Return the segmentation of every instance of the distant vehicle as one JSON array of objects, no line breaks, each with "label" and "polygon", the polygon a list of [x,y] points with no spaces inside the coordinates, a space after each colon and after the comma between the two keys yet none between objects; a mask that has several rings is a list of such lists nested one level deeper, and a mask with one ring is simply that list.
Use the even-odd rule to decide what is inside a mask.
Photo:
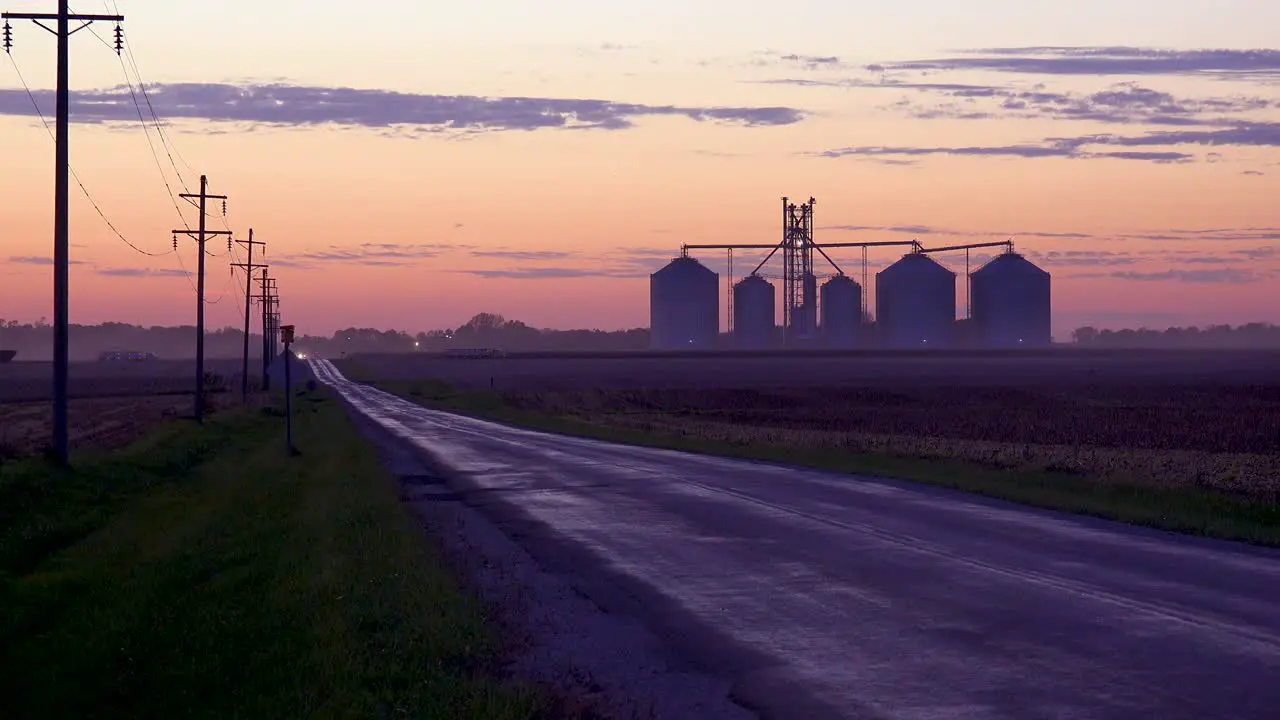
[{"label": "distant vehicle", "polygon": [[135,351],[103,351],[98,358],[98,362],[138,362],[159,360],[155,354],[149,352]]},{"label": "distant vehicle", "polygon": [[0,350],[0,364],[8,363],[13,360],[17,353],[17,350]]},{"label": "distant vehicle", "polygon": [[469,359],[489,359],[506,357],[505,351],[493,348],[457,348],[444,351],[444,356],[448,358]]}]

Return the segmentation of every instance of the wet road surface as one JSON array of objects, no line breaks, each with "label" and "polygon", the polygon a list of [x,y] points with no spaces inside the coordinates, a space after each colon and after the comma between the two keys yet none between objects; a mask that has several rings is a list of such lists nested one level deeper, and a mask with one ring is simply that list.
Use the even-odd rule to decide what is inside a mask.
[{"label": "wet road surface", "polygon": [[1280,552],[1182,537],[1007,505],[911,485],[537,433],[426,409],[373,388],[349,382],[327,361],[317,360],[315,374],[382,427],[448,465],[460,485],[492,495],[555,534],[564,550],[643,591],[645,610],[714,667],[737,678],[737,694],[768,717],[907,718],[1280,718]]}]

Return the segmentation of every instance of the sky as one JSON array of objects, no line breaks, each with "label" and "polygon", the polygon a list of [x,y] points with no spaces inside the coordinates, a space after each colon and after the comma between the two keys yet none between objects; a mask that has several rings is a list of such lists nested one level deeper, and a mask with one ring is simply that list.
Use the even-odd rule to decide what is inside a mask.
[{"label": "sky", "polygon": [[[201,173],[228,204],[212,203],[207,227],[263,241],[285,319],[310,334],[363,325],[417,331],[457,326],[479,311],[497,312],[539,327],[615,329],[648,325],[648,275],[679,254],[682,243],[770,243],[781,238],[779,198],[816,199],[817,242],[919,240],[925,247],[1006,240],[1053,275],[1054,334],[1064,340],[1078,326],[1125,328],[1280,320],[1280,53],[1275,40],[1280,3],[1260,0],[1084,0],[1032,3],[1010,0],[793,1],[784,5],[724,0],[478,0],[472,4],[387,0],[371,7],[315,0],[172,2],[157,0],[84,0],[73,12],[124,14],[125,55],[112,50],[113,24],[98,23],[72,37],[71,321],[191,324],[195,314],[196,241],[172,230],[197,227],[198,212],[176,194],[197,191]],[[52,317],[53,140],[34,109],[53,122],[56,39],[28,21],[13,21],[13,51],[0,65],[0,318],[25,321]],[[246,258],[219,236],[206,247],[207,323],[218,326],[242,323],[244,277],[228,265]],[[54,0],[0,0],[3,11],[52,12]],[[831,251],[843,270],[861,279],[860,251]],[[890,248],[870,251],[871,276],[901,254]],[[694,255],[724,274],[725,256],[708,250]],[[964,253],[947,253],[937,259],[963,274]],[[734,268],[739,275],[755,256],[739,250]],[[991,256],[975,250],[974,267]]]}]

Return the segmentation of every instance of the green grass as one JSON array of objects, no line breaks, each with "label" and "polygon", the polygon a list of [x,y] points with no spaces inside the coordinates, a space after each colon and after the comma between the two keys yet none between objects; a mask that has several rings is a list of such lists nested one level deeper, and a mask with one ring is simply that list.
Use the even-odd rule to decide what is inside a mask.
[{"label": "green grass", "polygon": [[539,711],[534,691],[506,686],[489,674],[498,648],[476,601],[464,594],[397,498],[396,486],[334,399],[299,398],[294,437],[302,456],[286,455],[280,414],[248,410],[222,416],[203,427],[178,422],[138,445],[108,456],[78,458],[73,471],[55,471],[36,462],[9,463],[0,469],[0,718],[209,718],[262,717],[529,718]]},{"label": "green grass", "polygon": [[1113,520],[1182,533],[1280,547],[1280,506],[1247,500],[1197,488],[1163,488],[1056,472],[998,469],[969,462],[854,453],[832,449],[736,444],[674,433],[657,433],[597,424],[569,416],[558,416],[522,410],[505,405],[500,392],[462,392],[441,381],[377,382],[380,388],[428,406],[538,430],[636,445],[798,465],[841,472],[914,481],[1038,507]]}]

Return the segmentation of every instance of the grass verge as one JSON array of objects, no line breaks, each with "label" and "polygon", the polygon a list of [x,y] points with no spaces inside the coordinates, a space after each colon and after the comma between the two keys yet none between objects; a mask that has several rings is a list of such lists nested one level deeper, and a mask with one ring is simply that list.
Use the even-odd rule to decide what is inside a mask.
[{"label": "grass verge", "polygon": [[490,673],[497,648],[477,601],[464,594],[404,509],[372,446],[356,433],[336,399],[299,397],[294,430],[301,457],[286,455],[280,414],[253,410],[232,411],[202,427],[177,422],[142,442],[108,456],[78,458],[73,471],[57,471],[31,460],[0,465],[0,714],[6,718],[335,717],[534,718],[538,703],[532,691],[504,685]]},{"label": "grass verge", "polygon": [[694,428],[682,434],[679,422],[673,422],[669,432],[656,432],[587,421],[579,417],[532,412],[508,406],[499,392],[460,392],[441,381],[377,382],[379,388],[431,407],[545,431],[637,445],[797,465],[849,473],[914,481],[1043,508],[1102,518],[1187,534],[1280,547],[1280,505],[1257,502],[1195,487],[1159,487],[1052,471],[1000,469],[964,461],[854,453],[837,448],[734,443],[699,436]]}]

